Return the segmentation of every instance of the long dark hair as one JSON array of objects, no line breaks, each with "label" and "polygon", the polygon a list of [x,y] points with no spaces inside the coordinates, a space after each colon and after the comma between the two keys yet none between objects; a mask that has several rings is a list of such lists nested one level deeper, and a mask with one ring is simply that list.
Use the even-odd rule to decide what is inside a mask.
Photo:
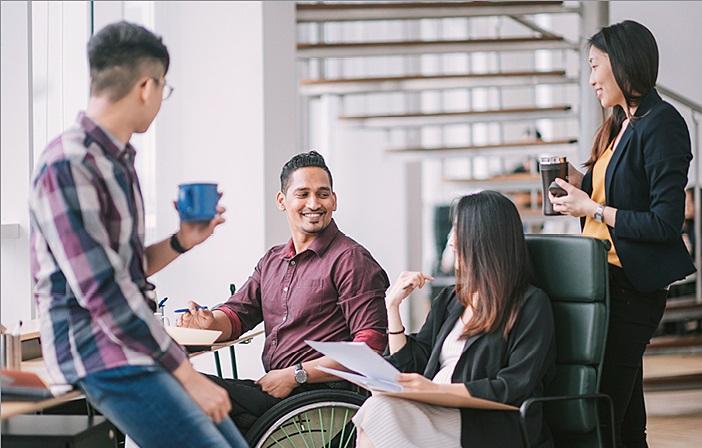
[{"label": "long dark hair", "polygon": [[[625,98],[628,107],[634,107],[639,105],[641,98],[651,91],[655,86],[657,80],[659,61],[658,48],[654,37],[650,30],[641,24],[634,21],[627,20],[601,29],[588,40],[588,47],[594,47],[608,55],[611,65],[614,77]],[[627,117],[628,111],[623,110],[621,106],[616,104],[595,135],[590,157],[584,166],[592,167],[602,153],[619,132],[624,121]]]},{"label": "long dark hair", "polygon": [[468,337],[475,334],[493,332],[503,325],[503,334],[506,339],[516,321],[523,296],[532,278],[530,263],[522,225],[516,206],[505,195],[492,191],[485,191],[462,197],[453,207],[452,213],[458,262],[456,276],[458,297],[462,305],[473,307],[473,317],[464,329],[463,336]]}]

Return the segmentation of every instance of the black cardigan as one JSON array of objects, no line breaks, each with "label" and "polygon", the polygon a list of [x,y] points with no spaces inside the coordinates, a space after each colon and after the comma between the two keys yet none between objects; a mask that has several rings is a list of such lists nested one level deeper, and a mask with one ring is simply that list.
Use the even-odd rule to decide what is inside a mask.
[{"label": "black cardigan", "polygon": [[[684,220],[684,205],[688,171],[692,157],[689,133],[685,121],[673,106],[661,99],[654,89],[642,97],[633,119],[622,136],[607,167],[605,179],[606,205],[617,208],[616,226],[608,228],[625,274],[634,287],[643,292],[659,289],[694,272],[695,268],[681,237]],[[592,191],[592,175],[591,170],[583,177],[582,190],[591,195]]]},{"label": "black cardigan", "polygon": [[[528,398],[542,396],[545,386],[552,378],[555,371],[555,346],[554,325],[550,300],[542,290],[530,286],[526,292],[518,320],[505,341],[501,329],[492,333],[475,335],[466,340],[462,354],[458,361],[452,377],[452,383],[464,383],[472,396],[518,406]],[[457,299],[454,286],[443,290],[433,301],[426,321],[419,333],[410,335],[405,346],[387,359],[401,371],[421,373],[430,380],[439,370],[439,356],[444,340],[456,323],[464,308]],[[465,447],[515,447],[522,446],[519,424],[519,413],[515,411],[492,411],[461,408],[461,444]],[[541,409],[537,406],[530,411],[531,417],[527,423],[532,446],[552,446],[550,433],[543,420]]]}]

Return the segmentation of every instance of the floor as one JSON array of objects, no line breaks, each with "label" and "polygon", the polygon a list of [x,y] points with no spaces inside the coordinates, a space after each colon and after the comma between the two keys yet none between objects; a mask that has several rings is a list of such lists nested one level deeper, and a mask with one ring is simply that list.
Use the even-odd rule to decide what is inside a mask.
[{"label": "floor", "polygon": [[[648,418],[648,440],[650,448],[689,448],[702,446],[702,390],[695,390],[649,392],[645,393]],[[646,356],[644,363],[644,373],[645,377],[683,374],[702,371],[702,355],[655,356]]]}]

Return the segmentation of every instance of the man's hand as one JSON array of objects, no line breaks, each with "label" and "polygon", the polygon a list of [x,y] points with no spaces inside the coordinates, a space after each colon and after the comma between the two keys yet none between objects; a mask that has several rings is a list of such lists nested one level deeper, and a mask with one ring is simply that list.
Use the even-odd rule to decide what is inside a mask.
[{"label": "man's hand", "polygon": [[228,394],[225,389],[217,385],[193,369],[188,360],[186,360],[172,373],[175,377],[182,385],[185,390],[195,402],[215,423],[219,423],[227,416],[231,409],[231,403]]},{"label": "man's hand", "polygon": [[256,384],[260,385],[263,391],[276,398],[282,399],[287,397],[299,384],[295,381],[294,368],[290,367],[291,368],[276,370],[272,370],[256,381]]},{"label": "man's hand", "polygon": [[[203,222],[180,222],[180,227],[177,233],[178,241],[184,249],[188,250],[204,241],[213,234],[216,227],[225,222],[223,215],[227,208],[217,205],[215,217],[209,223]],[[174,201],[174,205],[177,211],[177,205]]]},{"label": "man's hand", "polygon": [[193,301],[188,301],[188,312],[182,313],[176,322],[176,326],[189,328],[204,329],[209,329],[216,330],[216,322],[212,311],[205,309],[200,309],[198,304]]}]

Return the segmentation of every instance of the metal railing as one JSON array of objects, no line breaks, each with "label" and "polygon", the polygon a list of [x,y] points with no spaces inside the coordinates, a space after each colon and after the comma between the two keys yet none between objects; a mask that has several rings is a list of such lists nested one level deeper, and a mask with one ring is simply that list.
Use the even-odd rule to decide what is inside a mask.
[{"label": "metal railing", "polygon": [[[694,180],[693,184],[694,200],[694,262],[696,267],[699,271],[702,266],[702,242],[700,238],[702,229],[702,225],[701,221],[702,213],[700,209],[701,203],[700,195],[702,190],[700,183],[700,168],[701,166],[699,158],[699,120],[697,114],[702,114],[702,106],[693,100],[664,86],[657,85],[657,90],[664,96],[688,108],[693,126],[692,138],[693,144],[692,148],[694,168]],[[695,278],[695,295],[697,303],[702,303],[702,274],[698,271]]]}]

